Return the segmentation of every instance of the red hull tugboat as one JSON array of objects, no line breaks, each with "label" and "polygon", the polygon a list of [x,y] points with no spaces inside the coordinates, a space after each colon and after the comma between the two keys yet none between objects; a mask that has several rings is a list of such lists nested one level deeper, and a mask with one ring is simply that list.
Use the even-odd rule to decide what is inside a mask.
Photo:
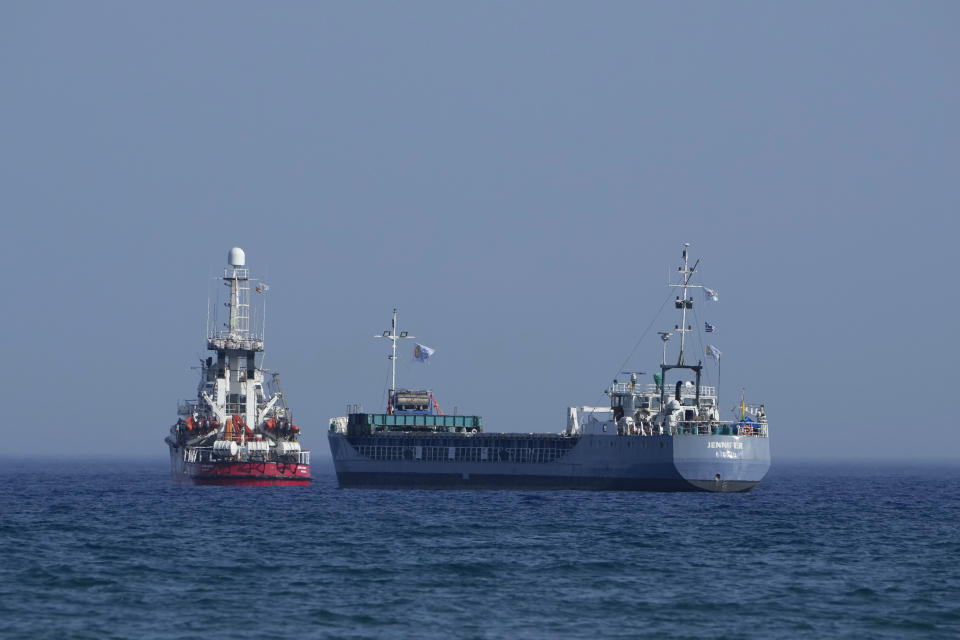
[{"label": "red hull tugboat", "polygon": [[[242,248],[232,248],[222,278],[229,291],[229,319],[222,329],[207,332],[207,349],[216,354],[201,361],[201,375],[196,399],[181,402],[178,407],[178,418],[165,440],[170,448],[172,480],[182,484],[251,486],[310,485],[310,452],[301,450],[299,440],[300,430],[294,423],[276,374],[266,381],[263,369],[256,364],[257,354],[263,353],[263,327],[250,329],[250,279]],[[254,290],[263,294],[268,286],[258,282]]]}]

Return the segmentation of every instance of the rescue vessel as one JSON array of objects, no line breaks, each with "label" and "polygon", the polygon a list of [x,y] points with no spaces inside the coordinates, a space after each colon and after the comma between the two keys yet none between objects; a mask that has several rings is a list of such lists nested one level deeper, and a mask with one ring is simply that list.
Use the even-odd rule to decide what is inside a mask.
[{"label": "rescue vessel", "polygon": [[[395,362],[397,341],[408,334],[397,333],[395,309],[392,330],[379,336],[392,339],[394,370],[385,413],[367,413],[358,406],[348,407],[347,415],[331,419],[328,437],[339,486],[347,488],[516,489],[565,489],[739,492],[752,490],[763,478],[770,467],[769,427],[764,406],[740,401],[733,420],[720,420],[717,387],[703,384],[704,363],[687,363],[687,334],[695,330],[686,320],[695,303],[691,291],[702,290],[707,298],[717,299],[714,291],[692,282],[699,261],[690,266],[687,243],[683,249],[683,262],[669,286],[679,289],[674,305],[682,320],[670,331],[660,332],[664,355],[652,382],[641,384],[639,372],[630,373],[627,382],[614,381],[606,390],[610,402],[608,407],[568,406],[565,429],[556,433],[537,432],[541,424],[516,424],[512,433],[484,432],[481,416],[443,416],[431,391],[396,390]],[[679,333],[679,353],[676,361],[667,361],[668,339]],[[719,379],[719,351],[708,344],[703,351],[717,362]]]},{"label": "rescue vessel", "polygon": [[211,331],[208,310],[207,349],[213,354],[201,360],[199,381],[196,398],[178,403],[178,418],[165,440],[169,447],[172,479],[178,483],[198,485],[242,485],[246,486],[309,485],[311,481],[310,452],[302,449],[299,442],[300,428],[295,425],[276,373],[267,376],[262,364],[264,346],[263,315],[259,327],[251,327],[251,283],[258,294],[265,294],[269,286],[250,277],[242,248],[234,247],[228,252],[228,265],[220,279],[228,290],[225,306],[228,310],[227,322]]}]

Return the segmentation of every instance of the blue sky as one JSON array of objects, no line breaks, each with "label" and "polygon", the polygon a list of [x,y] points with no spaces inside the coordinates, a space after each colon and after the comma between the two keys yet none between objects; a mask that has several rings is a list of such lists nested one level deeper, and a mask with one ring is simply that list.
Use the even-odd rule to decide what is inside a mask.
[{"label": "blue sky", "polygon": [[0,187],[4,225],[0,255],[6,279],[0,375],[6,393],[3,454],[166,456],[162,439],[175,418],[176,401],[194,394],[211,278],[221,272],[230,246],[243,246],[252,272],[270,283],[266,366],[278,370],[306,442],[325,460],[327,420],[351,403],[380,407],[387,377],[386,343],[374,339],[399,306],[401,325],[437,351],[428,366],[412,363],[409,344],[397,370],[402,385],[433,387],[443,408],[482,414],[488,431],[559,431],[569,404],[596,404],[647,325],[655,325],[626,366],[650,372],[660,359],[658,329],[675,325],[672,313],[654,320],[684,241],[701,257],[702,281],[720,292],[720,302],[696,311],[720,329],[708,339],[723,352],[722,404],[733,407],[743,387],[748,400],[766,403],[776,457],[956,459],[960,448],[953,394],[957,297],[952,290],[960,160],[959,8],[952,2],[761,3],[511,2],[496,3],[6,2],[0,8]]}]

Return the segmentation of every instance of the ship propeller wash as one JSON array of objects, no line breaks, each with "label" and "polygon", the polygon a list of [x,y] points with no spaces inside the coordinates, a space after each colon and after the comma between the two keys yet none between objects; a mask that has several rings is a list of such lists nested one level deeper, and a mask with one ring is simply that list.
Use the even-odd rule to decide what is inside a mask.
[{"label": "ship propeller wash", "polygon": [[[663,343],[663,358],[651,384],[640,384],[640,372],[629,373],[629,382],[614,381],[607,391],[610,407],[569,406],[566,428],[558,433],[536,433],[540,425],[517,424],[513,433],[484,433],[480,416],[442,416],[429,391],[397,391],[394,374],[386,413],[367,413],[354,405],[347,415],[331,419],[328,438],[340,487],[407,488],[551,489],[685,491],[748,492],[762,480],[770,466],[769,427],[763,405],[748,405],[741,399],[736,420],[720,420],[717,388],[702,384],[704,365],[699,359],[694,365],[686,361],[687,334],[693,330],[686,317],[695,305],[691,290],[702,289],[708,298],[716,299],[716,293],[691,282],[699,263],[689,264],[687,244],[683,247],[683,264],[676,271],[679,281],[669,285],[679,290],[674,303],[682,321],[671,331],[659,332]],[[668,339],[679,333],[679,353],[676,361],[667,361]],[[393,330],[382,334],[394,343],[391,360],[395,361],[397,336],[395,310]],[[719,352],[708,346],[705,353],[719,361]],[[715,328],[707,322],[706,332]]]},{"label": "ship propeller wash", "polygon": [[[201,375],[195,399],[181,402],[178,407],[178,419],[165,439],[170,451],[172,479],[179,483],[205,485],[310,485],[310,451],[301,450],[299,440],[300,430],[294,423],[276,374],[266,380],[264,371],[256,362],[263,349],[263,328],[251,330],[250,278],[243,250],[235,247],[230,250],[222,281],[229,290],[227,303],[229,318],[222,328],[207,331],[207,349],[214,354],[201,361]],[[256,286],[256,292],[264,292],[267,287],[261,283]]]}]

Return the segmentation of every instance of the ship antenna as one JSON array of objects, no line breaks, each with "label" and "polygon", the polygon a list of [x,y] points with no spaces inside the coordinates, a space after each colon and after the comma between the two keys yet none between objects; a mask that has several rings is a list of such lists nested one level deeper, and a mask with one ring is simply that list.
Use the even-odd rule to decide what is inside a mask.
[{"label": "ship antenna", "polygon": [[[262,320],[261,325],[260,338],[261,342],[265,342],[265,335],[266,313],[267,300],[266,295],[263,295]],[[265,357],[265,349],[262,353],[261,358],[260,368],[262,369],[264,367]],[[265,293],[265,290],[261,291]]]},{"label": "ship antenna", "polygon": [[391,329],[373,337],[378,338],[386,338],[391,340],[392,346],[391,354],[387,358],[391,360],[391,385],[388,403],[392,408],[396,386],[396,356],[397,340],[402,339],[415,338],[404,331],[397,333],[397,308],[394,308]]},{"label": "ship antenna", "polygon": [[667,331],[658,332],[663,342],[663,351],[662,364],[666,366],[666,352],[667,342],[674,333]]}]

